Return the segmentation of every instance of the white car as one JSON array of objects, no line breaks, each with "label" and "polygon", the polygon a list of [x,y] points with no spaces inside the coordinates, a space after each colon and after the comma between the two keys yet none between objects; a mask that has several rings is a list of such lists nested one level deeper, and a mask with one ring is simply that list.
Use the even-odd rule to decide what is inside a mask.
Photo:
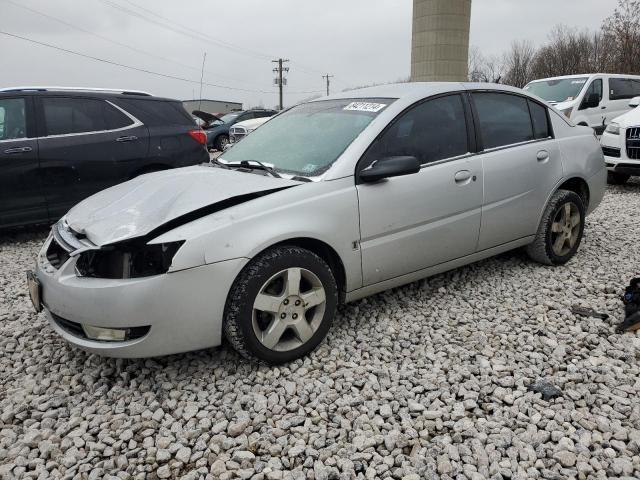
[{"label": "white car", "polygon": [[607,181],[611,184],[623,184],[632,176],[640,176],[640,96],[632,99],[628,104],[633,110],[613,120],[607,127],[601,138],[601,144],[608,171]]},{"label": "white car", "polygon": [[230,132],[228,148],[233,144],[238,142],[251,133],[256,129],[265,123],[273,117],[264,117],[252,119],[237,123],[230,128]]},{"label": "white car", "polygon": [[573,124],[541,100],[513,87],[485,84],[441,83],[408,83],[350,91],[304,103],[283,112],[207,165],[144,175],[85,199],[56,224],[38,256],[36,272],[29,276],[30,293],[37,309],[44,306],[54,330],[69,342],[94,353],[118,357],[148,357],[218,346],[225,337],[240,354],[272,364],[299,358],[317,347],[329,330],[339,303],[347,302],[524,246],[532,259],[547,265],[563,265],[575,255],[582,239],[586,215],[596,209],[604,195],[606,171],[601,148],[591,129]]},{"label": "white car", "polygon": [[630,99],[640,95],[640,76],[611,74],[603,74],[585,74],[564,76],[535,80],[525,86],[524,90],[546,100],[576,124],[592,127],[600,136],[610,121],[627,112],[630,108],[628,104]]}]

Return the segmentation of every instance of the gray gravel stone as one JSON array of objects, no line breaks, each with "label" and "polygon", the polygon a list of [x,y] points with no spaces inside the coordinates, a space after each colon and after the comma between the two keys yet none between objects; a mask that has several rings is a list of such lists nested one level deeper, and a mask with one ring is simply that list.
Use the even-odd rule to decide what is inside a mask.
[{"label": "gray gravel stone", "polygon": [[[41,230],[3,233],[0,237],[0,479],[149,478],[293,480],[432,479],[640,479],[640,383],[640,334],[615,334],[614,328],[624,315],[619,296],[629,279],[639,274],[636,258],[640,258],[640,183],[633,181],[623,187],[609,187],[602,206],[587,219],[586,234],[579,254],[564,267],[549,268],[531,263],[520,251],[509,253],[341,307],[326,342],[306,358],[275,368],[249,364],[226,347],[156,359],[124,360],[100,358],[70,347],[50,329],[44,314],[34,315],[24,287],[24,271],[33,267],[34,256],[48,232]],[[526,388],[545,379],[562,390],[562,397],[545,399]],[[574,316],[570,309],[575,304],[611,314],[610,320]]]}]

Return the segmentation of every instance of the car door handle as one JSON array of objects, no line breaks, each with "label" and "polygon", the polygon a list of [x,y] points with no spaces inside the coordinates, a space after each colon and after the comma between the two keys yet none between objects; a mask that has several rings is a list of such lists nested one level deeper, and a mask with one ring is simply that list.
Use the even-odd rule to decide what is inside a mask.
[{"label": "car door handle", "polygon": [[542,150],[537,153],[537,161],[543,163],[549,160],[549,155],[548,151],[544,150]]},{"label": "car door handle", "polygon": [[467,170],[462,170],[455,173],[454,179],[457,184],[467,184],[471,178],[471,172]]},{"label": "car door handle", "polygon": [[139,138],[136,136],[124,136],[116,139],[117,142],[128,142],[135,141]]},{"label": "car door handle", "polygon": [[601,109],[605,109],[608,107],[605,106],[601,106]]},{"label": "car door handle", "polygon": [[27,153],[33,151],[32,147],[15,147],[17,148],[12,148],[5,150],[4,151],[5,154],[12,154]]}]

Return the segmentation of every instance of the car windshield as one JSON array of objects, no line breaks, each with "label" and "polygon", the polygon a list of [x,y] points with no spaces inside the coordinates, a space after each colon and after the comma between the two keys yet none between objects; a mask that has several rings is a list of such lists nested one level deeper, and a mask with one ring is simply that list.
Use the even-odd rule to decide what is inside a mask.
[{"label": "car windshield", "polygon": [[547,101],[556,103],[574,100],[580,93],[587,81],[589,77],[581,77],[577,78],[570,78],[554,79],[534,81],[525,86],[523,89],[542,98]]},{"label": "car windshield", "polygon": [[299,105],[275,117],[224,153],[220,160],[224,162],[234,163],[251,160],[273,165],[276,170],[302,176],[316,176],[327,170],[378,114],[379,115],[394,99],[347,99],[312,102]]},{"label": "car windshield", "polygon": [[227,124],[232,122],[241,114],[237,113],[230,113],[223,116],[222,116],[220,120],[225,124]]}]

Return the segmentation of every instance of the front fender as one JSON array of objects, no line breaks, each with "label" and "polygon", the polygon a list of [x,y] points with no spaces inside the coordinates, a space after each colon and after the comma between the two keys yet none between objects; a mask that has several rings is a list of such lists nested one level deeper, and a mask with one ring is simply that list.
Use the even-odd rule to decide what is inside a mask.
[{"label": "front fender", "polygon": [[194,221],[179,227],[153,240],[153,244],[182,240],[187,240],[174,258],[170,271],[174,271],[237,258],[252,258],[272,245],[292,239],[307,238],[323,242],[336,251],[345,268],[347,291],[362,287],[361,259],[359,248],[360,231],[357,194],[352,176],[337,180],[306,183],[262,197]]}]

